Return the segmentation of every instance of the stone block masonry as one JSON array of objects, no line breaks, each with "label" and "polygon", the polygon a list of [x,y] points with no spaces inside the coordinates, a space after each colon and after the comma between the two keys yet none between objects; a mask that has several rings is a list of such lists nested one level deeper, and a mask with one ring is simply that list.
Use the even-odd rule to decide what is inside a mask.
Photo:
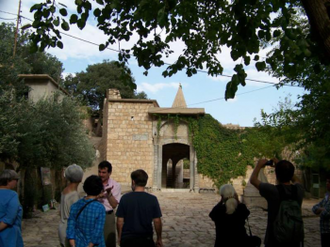
[{"label": "stone block masonry", "polygon": [[[105,119],[107,122],[107,129],[105,133],[107,133],[106,144],[106,159],[112,163],[113,167],[113,172],[111,177],[123,185],[130,185],[131,182],[130,177],[131,172],[137,169],[143,169],[148,173],[149,177],[147,186],[152,186],[154,168],[153,151],[152,126],[152,122],[148,113],[148,109],[154,106],[154,102],[146,100],[145,101],[120,99],[117,93],[109,92],[109,96],[107,104],[108,110],[107,119]],[[114,94],[114,98],[110,97]]]}]

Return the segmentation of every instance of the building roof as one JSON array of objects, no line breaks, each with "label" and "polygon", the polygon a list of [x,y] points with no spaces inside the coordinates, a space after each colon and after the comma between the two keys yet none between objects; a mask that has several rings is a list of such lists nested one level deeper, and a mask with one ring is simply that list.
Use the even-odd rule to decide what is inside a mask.
[{"label": "building roof", "polygon": [[149,114],[164,114],[166,115],[171,114],[190,115],[204,115],[205,113],[205,112],[204,108],[168,108],[150,107],[148,111]]},{"label": "building roof", "polygon": [[177,115],[191,115],[189,116],[198,115],[205,115],[205,111],[204,108],[187,108],[187,106],[182,89],[181,83],[180,85],[175,98],[173,104],[171,108],[165,108],[153,107],[149,108],[148,113],[151,114],[162,114],[166,115],[170,114]]},{"label": "building roof", "polygon": [[63,88],[51,77],[47,74],[19,74],[18,77],[24,79],[28,85],[28,82],[26,81],[30,81],[37,82],[41,80],[47,80],[51,82],[53,84],[61,91],[67,95],[69,95],[69,93]]},{"label": "building roof", "polygon": [[158,102],[155,100],[139,99],[108,99],[108,102],[112,102],[129,103],[145,103],[149,104],[151,103],[153,104],[155,108],[159,108]]},{"label": "building roof", "polygon": [[182,89],[182,85],[180,84],[176,95],[172,105],[172,108],[187,108],[187,107],[184,95]]}]

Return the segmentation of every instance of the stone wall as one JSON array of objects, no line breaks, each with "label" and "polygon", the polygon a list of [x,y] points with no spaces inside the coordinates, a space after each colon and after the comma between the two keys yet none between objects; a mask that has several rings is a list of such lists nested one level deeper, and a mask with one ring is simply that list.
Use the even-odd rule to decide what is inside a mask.
[{"label": "stone wall", "polygon": [[149,174],[148,186],[152,186],[154,168],[152,134],[152,122],[148,114],[148,108],[152,106],[152,103],[134,101],[116,100],[109,99],[108,104],[107,128],[106,132],[106,159],[112,163],[113,167],[113,173],[111,177],[123,185],[130,185],[130,176],[131,172],[137,169],[143,169]]}]

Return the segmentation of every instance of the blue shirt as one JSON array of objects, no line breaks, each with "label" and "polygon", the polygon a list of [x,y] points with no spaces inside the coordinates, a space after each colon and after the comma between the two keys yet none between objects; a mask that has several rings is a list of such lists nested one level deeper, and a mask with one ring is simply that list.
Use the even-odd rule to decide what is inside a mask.
[{"label": "blue shirt", "polygon": [[312,210],[314,213],[321,207],[322,207],[325,209],[321,212],[320,217],[320,231],[322,234],[325,233],[330,233],[330,192],[328,192],[323,200],[317,204],[313,206]]},{"label": "blue shirt", "polygon": [[4,222],[8,226],[4,230],[0,231],[0,246],[13,247],[22,247],[24,246],[21,234],[21,228],[22,214],[23,212],[16,192],[8,189],[0,189],[0,222]]},{"label": "blue shirt", "polygon": [[93,243],[95,245],[99,247],[105,247],[105,244],[103,232],[105,220],[105,213],[104,206],[100,203],[98,201],[94,201],[87,205],[76,220],[76,217],[81,208],[89,201],[94,199],[90,199],[86,200],[82,198],[72,205],[70,209],[70,213],[68,221],[67,229],[66,234],[68,239],[74,239],[75,241],[76,247],[86,247],[89,243]]}]

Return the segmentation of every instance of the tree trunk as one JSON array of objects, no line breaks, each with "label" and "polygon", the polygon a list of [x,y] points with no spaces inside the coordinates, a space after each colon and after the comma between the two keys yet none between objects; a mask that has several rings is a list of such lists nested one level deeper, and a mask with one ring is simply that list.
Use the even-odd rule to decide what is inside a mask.
[{"label": "tree trunk", "polygon": [[301,1],[309,19],[314,35],[317,35],[317,39],[320,45],[324,50],[326,54],[328,62],[330,59],[330,15],[329,17],[330,11],[330,0],[301,0]]}]

